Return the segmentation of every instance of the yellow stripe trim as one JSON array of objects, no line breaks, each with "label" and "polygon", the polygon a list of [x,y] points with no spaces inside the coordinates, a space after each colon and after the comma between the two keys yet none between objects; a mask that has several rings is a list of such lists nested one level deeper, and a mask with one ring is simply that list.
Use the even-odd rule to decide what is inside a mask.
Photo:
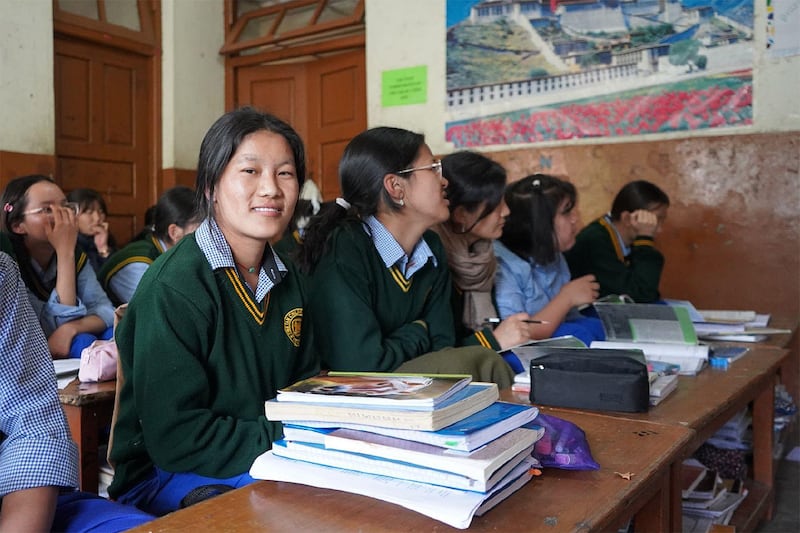
[{"label": "yellow stripe trim", "polygon": [[608,232],[615,249],[615,252],[619,260],[622,262],[625,260],[620,243],[619,243],[616,232],[614,229],[605,218],[600,218],[599,222],[606,230]]},{"label": "yellow stripe trim", "polygon": [[412,280],[406,280],[405,278],[397,266],[392,266],[389,270],[391,274],[395,281],[402,290],[407,293],[410,289],[412,284]]},{"label": "yellow stripe trim", "polygon": [[638,239],[634,240],[633,245],[638,246],[654,246],[654,241],[653,241],[649,239]]},{"label": "yellow stripe trim", "polygon": [[153,260],[148,257],[144,256],[133,256],[122,261],[111,269],[107,274],[104,280],[104,284],[108,284],[113,276],[117,273],[124,267],[130,264],[135,263],[145,263],[149,265],[153,264]]},{"label": "yellow stripe trim", "polygon": [[485,335],[482,331],[476,331],[475,335],[480,344],[484,347],[492,349],[491,343],[488,340]]},{"label": "yellow stripe trim", "polygon": [[226,268],[225,272],[229,279],[235,291],[240,298],[245,307],[259,325],[263,325],[266,315],[266,311],[269,300],[269,293],[264,302],[263,309],[259,309],[257,303],[255,302],[237,274],[235,268]]}]

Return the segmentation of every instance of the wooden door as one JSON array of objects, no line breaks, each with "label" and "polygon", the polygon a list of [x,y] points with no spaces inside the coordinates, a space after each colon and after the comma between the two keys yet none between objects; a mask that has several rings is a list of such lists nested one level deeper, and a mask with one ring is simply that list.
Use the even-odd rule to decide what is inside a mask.
[{"label": "wooden door", "polygon": [[249,104],[274,114],[290,123],[302,137],[306,145],[308,176],[319,186],[325,200],[332,200],[339,194],[338,175],[338,163],[345,145],[354,136],[366,128],[365,50],[360,50],[329,56],[311,62],[275,65],[257,65],[243,67],[236,70],[235,79],[237,106]]},{"label": "wooden door", "polygon": [[149,89],[152,83],[148,61],[145,56],[96,44],[56,37],[54,41],[54,72],[56,120],[56,181],[66,191],[89,186],[102,194],[108,207],[111,232],[120,244],[124,244],[142,228],[144,211],[155,202],[156,193],[152,147],[152,129],[148,122],[154,105]]}]

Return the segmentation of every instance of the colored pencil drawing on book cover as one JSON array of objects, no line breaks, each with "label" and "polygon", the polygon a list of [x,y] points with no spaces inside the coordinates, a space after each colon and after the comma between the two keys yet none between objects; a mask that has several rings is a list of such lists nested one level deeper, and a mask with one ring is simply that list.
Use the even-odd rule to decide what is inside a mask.
[{"label": "colored pencil drawing on book cover", "polygon": [[440,401],[468,384],[471,379],[462,377],[385,374],[346,374],[340,373],[312,377],[301,381],[279,391],[279,401],[290,398],[294,401],[325,401],[326,397],[340,401],[345,397],[350,397],[367,399],[396,400],[401,402],[428,401]]}]

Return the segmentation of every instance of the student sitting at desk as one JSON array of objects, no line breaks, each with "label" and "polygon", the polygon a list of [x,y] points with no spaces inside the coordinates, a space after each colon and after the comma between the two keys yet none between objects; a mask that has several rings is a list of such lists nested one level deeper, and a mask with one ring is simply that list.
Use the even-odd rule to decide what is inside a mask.
[{"label": "student sitting at desk", "polygon": [[129,302],[133,295],[144,273],[157,257],[173,246],[185,235],[194,231],[200,221],[195,208],[195,193],[191,188],[184,186],[176,186],[164,192],[157,202],[154,217],[154,230],[143,238],[131,242],[108,259],[98,273],[98,278],[115,306]]},{"label": "student sitting at desk", "polygon": [[311,317],[324,365],[333,370],[469,374],[481,381],[493,381],[502,386],[510,386],[514,376],[511,369],[495,351],[481,346],[471,346],[453,349],[456,339],[451,297],[451,281],[445,253],[439,238],[430,228],[448,219],[449,214],[440,162],[434,158],[422,135],[398,128],[378,127],[358,134],[345,148],[339,167],[340,184],[343,197],[323,207],[306,228],[299,258],[302,266],[312,277]]},{"label": "student sitting at desk", "polygon": [[460,338],[472,334],[486,347],[498,350],[521,344],[530,340],[527,321],[531,317],[525,312],[512,314],[493,329],[486,320],[498,316],[493,300],[494,280],[497,264],[491,241],[500,237],[509,211],[504,198],[506,183],[506,171],[501,165],[476,152],[464,151],[447,155],[442,160],[442,171],[448,182],[447,188],[450,216],[448,220],[433,227],[444,245],[453,282],[454,311]]},{"label": "student sitting at desk", "polygon": [[592,222],[579,232],[574,246],[564,254],[574,278],[593,273],[600,285],[600,297],[611,294],[628,295],[637,303],[651,303],[660,299],[659,282],[665,259],[655,245],[655,237],[659,233],[666,218],[670,199],[657,185],[641,180],[628,183],[616,195],[609,213]]},{"label": "student sitting at desk", "polygon": [[12,242],[16,259],[28,290],[28,297],[48,341],[53,358],[73,357],[79,358],[83,349],[97,339],[109,339],[112,334],[114,308],[99,283],[86,255],[77,244],[78,229],[76,204],[69,203],[60,187],[49,177],[42,175],[31,175],[14,178],[8,183],[0,199],[3,211],[2,228]]},{"label": "student sitting at desk", "polygon": [[593,340],[605,339],[602,325],[597,318],[582,317],[576,310],[578,306],[591,303],[597,298],[598,284],[592,274],[570,281],[570,273],[562,253],[573,245],[576,233],[577,214],[576,210],[577,192],[571,183],[549,175],[533,174],[510,185],[506,192],[506,201],[511,211],[500,238],[493,243],[499,266],[495,281],[497,307],[502,318],[524,311],[545,323],[529,325],[530,336],[534,339],[573,334],[588,345]]},{"label": "student sitting at desk", "polygon": [[307,294],[303,276],[274,252],[268,242],[282,235],[291,218],[305,174],[304,146],[296,131],[282,120],[247,107],[225,114],[212,125],[201,144],[196,187],[198,204],[205,218],[198,228],[161,256],[144,275],[116,332],[123,378],[110,458],[116,472],[108,493],[114,498],[160,516],[226,489],[254,482],[248,472],[255,458],[271,447],[273,441],[282,437],[282,424],[265,419],[264,401],[276,396],[278,389],[318,373],[319,365],[304,316]]},{"label": "student sitting at desk", "polygon": [[56,378],[47,342],[32,310],[16,263],[6,254],[0,251],[0,532],[55,531],[71,532],[90,531],[123,531],[152,520],[152,516],[133,508],[109,501],[96,495],[77,491],[78,479],[78,454],[57,395]]},{"label": "student sitting at desk", "polygon": [[108,212],[106,204],[101,194],[93,189],[87,188],[81,188],[70,191],[67,196],[68,201],[77,204],[78,208],[77,222],[79,231],[78,236],[78,245],[87,255],[94,271],[98,272],[111,254],[117,250],[116,242],[109,230],[109,224],[107,220]]}]

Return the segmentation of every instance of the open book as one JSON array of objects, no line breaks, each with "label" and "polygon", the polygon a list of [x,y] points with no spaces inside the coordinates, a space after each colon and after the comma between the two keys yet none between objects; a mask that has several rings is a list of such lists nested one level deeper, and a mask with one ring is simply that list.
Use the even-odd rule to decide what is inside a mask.
[{"label": "open book", "polygon": [[591,348],[626,349],[640,349],[648,361],[658,361],[680,365],[680,374],[693,375],[700,371],[708,362],[708,346],[699,344],[688,310],[683,307],[655,304],[594,303],[594,306],[603,325],[606,335],[606,341],[595,341],[591,343]]}]

